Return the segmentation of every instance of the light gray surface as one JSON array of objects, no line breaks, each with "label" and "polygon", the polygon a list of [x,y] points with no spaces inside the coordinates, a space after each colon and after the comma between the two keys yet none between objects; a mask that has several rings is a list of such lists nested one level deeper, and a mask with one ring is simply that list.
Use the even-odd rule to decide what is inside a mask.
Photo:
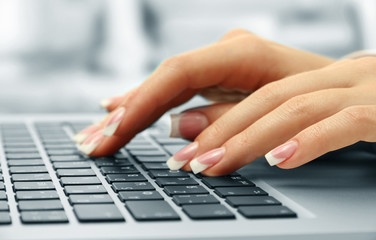
[{"label": "light gray surface", "polygon": [[[126,223],[118,223],[100,224],[90,223],[82,224],[77,221],[69,204],[61,188],[58,191],[69,219],[70,224],[48,225],[21,225],[13,197],[9,198],[13,223],[9,226],[0,226],[0,239],[144,239],[342,239],[376,239],[376,173],[376,156],[368,153],[346,154],[328,157],[329,159],[321,159],[303,167],[289,171],[269,167],[263,159],[259,159],[241,170],[240,171],[273,196],[298,213],[298,219],[248,220],[236,213],[237,220],[205,221],[193,221],[186,217],[179,208],[172,204],[182,218],[181,222],[169,222],[137,223],[129,214],[113,192],[109,189],[110,194],[126,219]],[[8,173],[4,159],[0,159],[7,185],[9,185]],[[65,118],[80,119],[80,117],[56,115],[50,119],[61,120]],[[51,163],[43,156],[49,171],[52,171]],[[13,117],[13,119],[22,120],[22,116]],[[97,172],[101,181],[105,182],[104,178]],[[53,181],[59,181],[53,173]],[[98,118],[93,116],[86,116],[91,119]]]}]

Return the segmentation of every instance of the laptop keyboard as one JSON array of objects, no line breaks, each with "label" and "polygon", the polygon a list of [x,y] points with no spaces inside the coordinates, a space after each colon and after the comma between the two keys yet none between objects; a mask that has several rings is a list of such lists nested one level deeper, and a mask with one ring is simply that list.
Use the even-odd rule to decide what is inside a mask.
[{"label": "laptop keyboard", "polygon": [[[166,159],[189,143],[184,140],[167,138],[164,127],[154,126],[136,137],[117,153],[110,157],[89,158],[81,154],[71,139],[71,135],[91,123],[85,122],[37,122],[30,126],[22,123],[0,123],[3,159],[6,166],[0,166],[0,224],[11,224],[12,222],[8,200],[13,197],[17,203],[18,216],[23,224],[38,224],[51,223],[62,224],[70,222],[66,211],[72,211],[79,222],[123,222],[127,220],[122,214],[109,192],[113,191],[126,209],[136,221],[179,221],[184,214],[193,220],[234,219],[241,217],[252,219],[257,218],[296,218],[297,214],[249,180],[236,173],[220,177],[207,177],[181,171],[170,171],[166,164]],[[5,181],[3,171],[5,167],[9,173],[10,181]],[[62,198],[66,198],[72,208],[63,207]],[[59,194],[58,189],[62,189],[65,194]],[[46,165],[52,166],[53,172]],[[44,149],[39,148],[41,143]]]}]

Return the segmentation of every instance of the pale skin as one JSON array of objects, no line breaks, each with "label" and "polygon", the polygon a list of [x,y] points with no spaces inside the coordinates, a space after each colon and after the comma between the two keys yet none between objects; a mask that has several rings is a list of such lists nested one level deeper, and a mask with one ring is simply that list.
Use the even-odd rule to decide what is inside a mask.
[{"label": "pale skin", "polygon": [[[195,157],[224,146],[225,152],[219,162],[203,171],[204,175],[215,176],[230,173],[264,155],[273,149],[291,140],[297,142],[297,148],[290,157],[276,166],[286,169],[298,167],[328,152],[348,146],[359,141],[376,142],[376,58],[368,57],[352,60],[337,61],[321,56],[287,47],[258,37],[244,30],[234,30],[226,34],[218,43],[171,58],[165,61],[138,87],[122,96],[113,97],[108,105],[109,114],[97,127],[92,127],[88,134],[100,134],[115,110],[123,106],[126,110],[119,125],[112,136],[100,136],[100,143],[88,154],[92,156],[102,156],[112,154],[171,108],[181,104],[208,88],[218,86],[222,89],[239,90],[247,96],[242,100],[229,103],[219,103],[186,111],[202,113],[206,118],[209,124],[189,139],[199,143]],[[188,163],[182,169],[189,171],[190,167]]]}]

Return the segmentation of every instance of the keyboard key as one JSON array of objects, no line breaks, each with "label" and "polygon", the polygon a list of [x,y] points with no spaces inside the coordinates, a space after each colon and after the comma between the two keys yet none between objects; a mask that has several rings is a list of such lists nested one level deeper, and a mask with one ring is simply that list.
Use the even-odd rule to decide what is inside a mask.
[{"label": "keyboard key", "polygon": [[160,187],[171,186],[175,186],[182,185],[186,186],[191,185],[198,185],[198,183],[192,178],[158,178],[157,177],[156,182]]},{"label": "keyboard key", "polygon": [[152,178],[170,178],[185,177],[189,177],[189,175],[187,172],[179,170],[173,171],[175,170],[150,170],[149,172],[149,176]]},{"label": "keyboard key", "polygon": [[64,191],[66,195],[75,194],[92,194],[107,193],[107,190],[101,185],[81,185],[83,186],[77,185],[74,185],[70,186],[65,186]]},{"label": "keyboard key", "polygon": [[129,151],[159,151],[159,149],[153,145],[152,144],[148,145],[143,145],[129,144],[131,145],[126,145],[125,148]]},{"label": "keyboard key", "polygon": [[63,162],[78,161],[82,161],[87,160],[87,158],[83,156],[79,155],[71,155],[61,156],[57,155],[55,156],[50,156],[50,160],[53,162]]},{"label": "keyboard key", "polygon": [[199,220],[212,219],[234,219],[235,215],[231,212],[224,206],[219,204],[204,204],[202,205],[185,205],[182,207],[184,212],[190,217],[190,218]]},{"label": "keyboard key", "polygon": [[7,196],[5,191],[0,191],[0,200],[7,200]]},{"label": "keyboard key", "polygon": [[143,163],[142,165],[145,170],[169,170],[169,168],[166,163],[167,162],[162,162],[164,163]]},{"label": "keyboard key", "polygon": [[30,159],[26,160],[8,160],[7,162],[9,167],[16,166],[44,166],[44,163],[42,159]]},{"label": "keyboard key", "polygon": [[124,174],[135,173],[139,173],[139,171],[133,166],[117,166],[115,167],[102,167],[101,169],[101,173],[105,175],[110,174]]},{"label": "keyboard key", "polygon": [[9,211],[9,207],[7,201],[0,201],[0,211]]},{"label": "keyboard key", "polygon": [[16,159],[40,159],[41,157],[39,153],[13,153],[15,154],[11,153],[13,154],[6,154],[6,158],[9,160]]},{"label": "keyboard key", "polygon": [[147,221],[168,220],[180,220],[180,218],[176,212],[174,210],[167,202],[163,201],[129,201],[127,202],[126,203],[126,207],[132,215],[137,221]]},{"label": "keyboard key", "polygon": [[117,182],[138,182],[147,181],[147,180],[142,174],[138,173],[134,173],[132,174],[109,174],[106,176],[106,180],[110,183]]},{"label": "keyboard key", "polygon": [[227,177],[229,176],[226,176],[222,177],[203,177],[202,180],[204,184],[211,188],[222,187],[235,187],[240,186],[238,187],[251,186],[251,187],[256,186],[252,182],[245,178],[240,176],[233,176]]},{"label": "keyboard key", "polygon": [[104,158],[95,159],[95,164],[99,167],[103,167],[120,166],[132,166],[133,164],[126,159],[116,159],[108,157]]},{"label": "keyboard key", "polygon": [[73,155],[80,154],[80,152],[76,149],[78,148],[74,148],[72,149],[50,149],[46,150],[47,154],[50,155],[55,155],[53,156],[60,155]]},{"label": "keyboard key", "polygon": [[159,143],[163,145],[174,145],[179,144],[181,146],[189,144],[190,142],[187,140],[179,138],[173,138],[163,137],[159,137],[155,140]]},{"label": "keyboard key", "polygon": [[50,175],[46,173],[38,173],[34,174],[13,174],[11,177],[13,182],[20,182],[25,181],[23,182],[38,181],[50,181],[51,179]]},{"label": "keyboard key", "polygon": [[28,200],[26,201],[19,201],[18,204],[18,208],[20,211],[39,210],[63,210],[63,206],[60,200]]},{"label": "keyboard key", "polygon": [[155,188],[148,182],[118,182],[112,184],[112,187],[115,192],[124,191],[136,191],[155,190]]},{"label": "keyboard key", "polygon": [[21,173],[46,173],[48,172],[45,166],[27,166],[23,167],[10,167],[9,170],[10,174]]},{"label": "keyboard key", "polygon": [[164,190],[169,196],[178,195],[188,195],[203,194],[207,194],[209,193],[204,187],[200,186],[166,186],[164,189]]},{"label": "keyboard key", "polygon": [[0,224],[10,224],[11,222],[11,218],[9,212],[0,212]]},{"label": "keyboard key", "polygon": [[36,200],[53,199],[59,199],[59,197],[56,191],[54,190],[49,190],[47,191],[17,191],[16,194],[16,199],[19,200]]},{"label": "keyboard key", "polygon": [[232,196],[266,196],[268,195],[265,191],[260,188],[256,187],[217,187],[214,192],[221,197]]},{"label": "keyboard key", "polygon": [[35,148],[35,144],[32,142],[6,142],[3,144],[5,148]]},{"label": "keyboard key", "polygon": [[120,191],[118,194],[119,197],[121,201],[136,200],[163,200],[163,198],[161,194],[159,192],[155,191]]},{"label": "keyboard key", "polygon": [[227,197],[226,199],[226,202],[230,204],[230,205],[234,207],[243,206],[265,205],[281,205],[281,203],[279,201],[272,197],[268,196],[235,196],[231,197]]},{"label": "keyboard key", "polygon": [[62,177],[85,176],[96,176],[95,172],[91,169],[58,169],[56,172],[56,173],[59,178]]},{"label": "keyboard key", "polygon": [[101,184],[101,181],[97,178],[99,177],[61,177],[60,181],[62,185],[62,186],[71,185],[96,185]]},{"label": "keyboard key", "polygon": [[84,169],[91,168],[90,165],[90,163],[85,161],[78,161],[74,162],[55,162],[53,163],[53,167],[56,169]]},{"label": "keyboard key", "polygon": [[172,155],[173,155],[182,149],[187,145],[185,144],[181,145],[165,145],[164,147],[167,151],[168,152]]},{"label": "keyboard key", "polygon": [[0,190],[5,190],[5,186],[3,182],[0,182]]},{"label": "keyboard key", "polygon": [[97,222],[118,221],[125,221],[123,216],[122,216],[120,212],[115,205],[116,204],[78,204],[73,206],[74,210],[74,212],[76,216],[80,222]]},{"label": "keyboard key", "polygon": [[100,203],[113,203],[113,201],[111,197],[107,194],[84,194],[76,195],[78,194],[73,194],[69,196],[69,200],[70,204],[74,205],[75,204],[86,204],[91,203],[89,204],[95,203],[99,204]]},{"label": "keyboard key", "polygon": [[168,157],[166,156],[161,157],[159,156],[136,156],[135,159],[140,162],[145,163],[165,163],[167,161]]},{"label": "keyboard key", "polygon": [[297,217],[297,214],[288,208],[284,206],[243,206],[238,208],[239,213],[240,213],[247,218],[293,218]]},{"label": "keyboard key", "polygon": [[26,190],[28,191],[33,190],[51,190],[55,189],[55,187],[52,181],[41,181],[39,182],[14,182],[14,183],[13,187],[15,191],[19,191]]},{"label": "keyboard key", "polygon": [[167,155],[166,153],[161,150],[151,151],[134,150],[131,150],[130,153],[135,156],[155,156],[166,157]]},{"label": "keyboard key", "polygon": [[54,149],[67,149],[76,148],[75,144],[71,143],[68,143],[64,144],[46,144],[44,145],[45,149],[51,150]]},{"label": "keyboard key", "polygon": [[26,148],[6,148],[5,151],[7,153],[38,153],[38,149],[34,147],[28,147]]},{"label": "keyboard key", "polygon": [[38,223],[67,223],[68,219],[64,211],[22,211],[21,214],[21,221],[24,223],[29,223],[33,224]]},{"label": "keyboard key", "polygon": [[219,203],[219,202],[214,196],[207,194],[202,194],[200,195],[177,195],[173,196],[173,200],[177,205],[181,206],[181,205],[200,204],[212,204]]}]

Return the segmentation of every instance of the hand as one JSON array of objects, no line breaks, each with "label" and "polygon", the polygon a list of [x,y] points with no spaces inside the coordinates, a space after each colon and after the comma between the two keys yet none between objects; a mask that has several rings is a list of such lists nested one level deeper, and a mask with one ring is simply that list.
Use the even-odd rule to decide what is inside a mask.
[{"label": "hand", "polygon": [[[201,49],[193,51],[174,57],[163,62],[160,66],[143,84],[129,92],[122,97],[116,97],[105,103],[111,112],[101,123],[88,127],[74,138],[81,143],[81,148],[87,155],[100,156],[111,154],[115,152],[132,138],[136,134],[144,129],[171,108],[183,103],[195,95],[200,93],[207,94],[209,89],[225,89],[225,91],[239,91],[243,97],[248,94],[269,83],[301,72],[322,68],[333,62],[333,60],[309,53],[289,48],[263,39],[243,30],[234,30],[227,34],[217,43]],[[207,112],[212,108],[221,109],[222,114],[232,106],[227,104],[222,107],[218,105],[206,108]]]}]

